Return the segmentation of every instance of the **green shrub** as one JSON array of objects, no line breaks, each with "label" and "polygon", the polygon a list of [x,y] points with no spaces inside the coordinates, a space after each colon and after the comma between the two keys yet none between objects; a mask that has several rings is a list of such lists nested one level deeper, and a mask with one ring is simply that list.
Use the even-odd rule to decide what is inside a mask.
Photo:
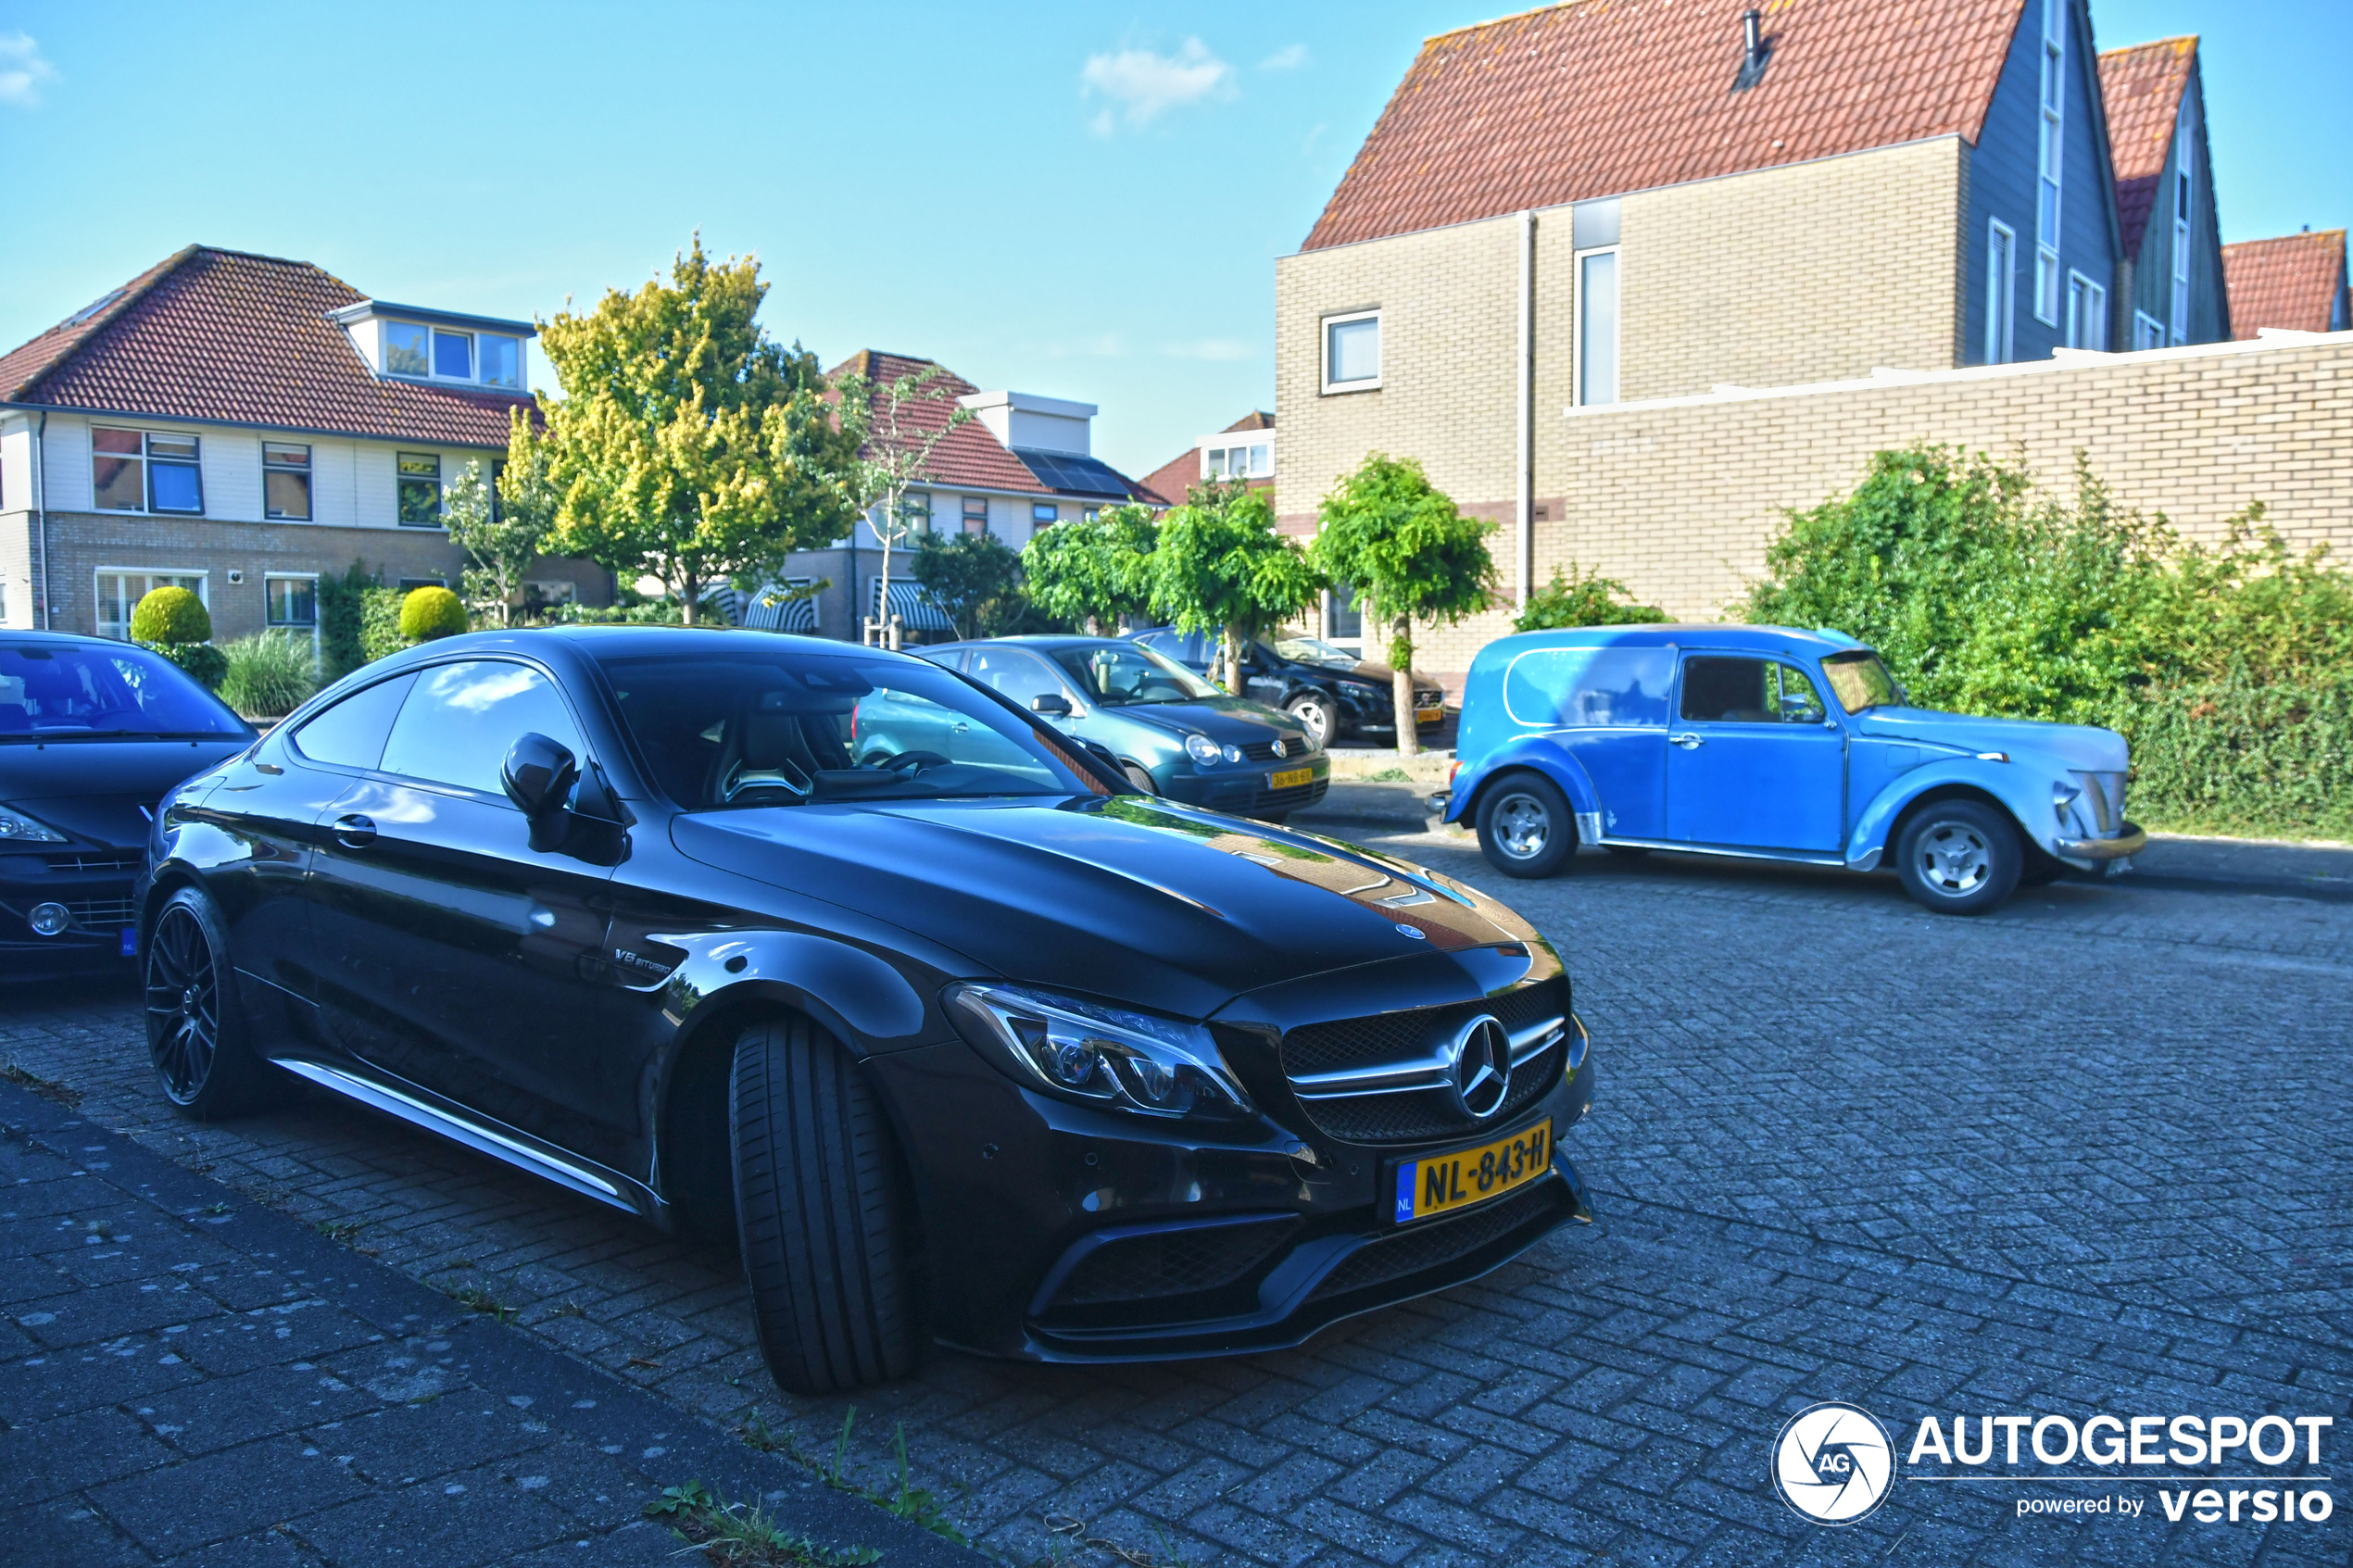
[{"label": "green shrub", "polygon": [[170,646],[208,643],[213,633],[208,613],[198,596],[186,588],[170,586],[152,589],[137,603],[132,617],[130,630],[132,640],[152,645]]},{"label": "green shrub", "polygon": [[2240,673],[2223,681],[2152,690],[2130,720],[2134,768],[2131,809],[2135,819],[2181,830],[2261,835],[2353,839],[2353,793],[2345,781],[2353,774],[2353,672],[2340,671],[2332,677],[2307,682],[2263,684]]},{"label": "green shrub", "polygon": [[322,677],[329,682],[338,678],[370,661],[362,642],[362,607],[365,594],[375,585],[376,579],[360,560],[356,560],[340,576],[322,574],[318,583],[319,650]]},{"label": "green shrub", "polygon": [[363,663],[382,659],[409,645],[399,629],[404,596],[396,588],[370,586],[359,595],[359,639]]},{"label": "green shrub", "polygon": [[144,643],[140,644],[172,663],[199,684],[210,690],[217,690],[227,672],[228,662],[221,650],[208,642],[174,643]]},{"label": "green shrub", "polygon": [[225,672],[217,689],[222,699],[246,718],[279,718],[290,712],[318,689],[318,670],[309,637],[278,629],[233,640],[219,648],[225,660]]},{"label": "green shrub", "polygon": [[1532,592],[1521,615],[1513,621],[1515,632],[1524,632],[1584,626],[1664,622],[1669,618],[1657,607],[1618,601],[1621,596],[1630,597],[1629,588],[1619,580],[1601,577],[1595,568],[1579,571],[1572,560],[1566,577],[1557,566],[1549,583]]},{"label": "green shrub", "polygon": [[469,627],[463,601],[447,587],[425,586],[409,591],[401,606],[397,623],[401,637],[413,644],[464,633]]}]

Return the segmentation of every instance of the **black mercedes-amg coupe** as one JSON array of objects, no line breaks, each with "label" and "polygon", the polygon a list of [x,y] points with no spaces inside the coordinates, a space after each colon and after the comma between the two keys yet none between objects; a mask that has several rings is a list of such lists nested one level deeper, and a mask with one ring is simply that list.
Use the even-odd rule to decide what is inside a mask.
[{"label": "black mercedes-amg coupe", "polygon": [[837,1390],[906,1372],[925,1336],[989,1354],[1072,1361],[1221,1355],[1296,1344],[1334,1320],[1479,1276],[1586,1210],[1579,1178],[1556,1146],[1589,1106],[1592,1069],[1560,959],[1523,920],[1471,888],[1374,852],[1136,794],[1115,764],[960,674],[913,658],[761,633],[615,627],[470,634],[425,644],[347,676],[245,751],[181,785],[157,814],[139,902],[150,1047],[163,1092],[197,1118],[259,1107],[304,1079],[662,1225],[739,1248],[771,1371],[791,1391]]}]

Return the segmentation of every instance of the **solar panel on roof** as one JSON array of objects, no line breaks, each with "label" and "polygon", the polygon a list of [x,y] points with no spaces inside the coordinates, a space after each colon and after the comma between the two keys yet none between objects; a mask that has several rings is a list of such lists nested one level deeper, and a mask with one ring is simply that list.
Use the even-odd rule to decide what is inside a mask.
[{"label": "solar panel on roof", "polygon": [[1059,491],[1126,498],[1129,493],[1127,485],[1115,470],[1093,458],[1026,448],[1013,448],[1013,453],[1045,486]]}]

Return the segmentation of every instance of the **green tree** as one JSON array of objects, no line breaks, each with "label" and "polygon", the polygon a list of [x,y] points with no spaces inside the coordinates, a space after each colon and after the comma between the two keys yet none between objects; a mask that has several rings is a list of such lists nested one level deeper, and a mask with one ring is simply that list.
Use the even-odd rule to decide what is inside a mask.
[{"label": "green tree", "polygon": [[849,490],[855,513],[868,518],[881,545],[880,604],[887,629],[893,553],[913,536],[925,520],[909,511],[905,496],[915,483],[927,477],[931,456],[950,433],[976,417],[957,403],[942,367],[932,364],[916,372],[878,383],[858,372],[844,376],[837,388],[843,430],[857,440],[858,460],[849,472]]},{"label": "green tree", "polygon": [[1161,522],[1151,561],[1151,608],[1186,632],[1217,632],[1221,637],[1221,679],[1229,690],[1238,690],[1240,650],[1249,640],[1300,615],[1317,599],[1327,581],[1300,548],[1278,532],[1267,495],[1238,483],[1211,483],[1191,489],[1187,504],[1170,510]]},{"label": "green tree", "polygon": [[630,579],[649,574],[678,598],[685,621],[697,621],[702,594],[724,580],[769,571],[786,552],[839,538],[852,517],[856,435],[835,416],[814,355],[773,341],[754,319],[766,292],[756,257],[712,262],[701,251],[698,233],[690,251],[675,259],[669,283],[652,279],[632,295],[609,290],[592,313],[563,312],[541,325],[541,340],[565,395],[546,408],[550,481],[560,494],[549,549],[591,559]]},{"label": "green tree", "polygon": [[1491,605],[1494,590],[1494,567],[1485,539],[1496,525],[1462,515],[1453,500],[1431,484],[1418,461],[1372,453],[1319,504],[1319,530],[1312,549],[1316,564],[1331,579],[1354,584],[1370,615],[1389,627],[1388,658],[1394,672],[1392,691],[1399,751],[1409,756],[1418,748],[1411,673],[1414,624],[1453,623]]},{"label": "green tree", "polygon": [[953,621],[959,638],[1003,634],[1019,624],[1028,605],[1022,584],[1022,557],[994,536],[985,533],[925,534],[912,558],[912,573],[928,595]]},{"label": "green tree", "polygon": [[475,613],[502,626],[510,626],[528,567],[542,552],[554,527],[560,498],[552,478],[552,452],[534,429],[527,412],[518,408],[511,416],[509,454],[493,484],[484,483],[479,463],[470,462],[451,485],[445,500],[442,521],[450,538],[469,558],[461,578],[462,596]]},{"label": "green tree", "polygon": [[1629,591],[1622,581],[1600,576],[1596,569],[1580,570],[1571,561],[1567,577],[1557,566],[1549,583],[1531,594],[1520,615],[1513,622],[1516,633],[1571,627],[1664,622],[1668,618],[1658,607],[1618,601],[1621,597],[1631,599]]},{"label": "green tree", "polygon": [[1045,614],[1066,624],[1083,627],[1090,634],[1102,634],[1145,613],[1151,605],[1153,555],[1159,528],[1149,508],[1132,503],[1101,510],[1094,519],[1059,524],[1038,531],[1021,552],[1029,599]]}]

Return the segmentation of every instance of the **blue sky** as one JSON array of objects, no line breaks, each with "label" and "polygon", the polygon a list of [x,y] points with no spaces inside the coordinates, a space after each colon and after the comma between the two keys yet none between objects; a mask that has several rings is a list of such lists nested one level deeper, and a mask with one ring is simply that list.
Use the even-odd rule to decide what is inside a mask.
[{"label": "blue sky", "polygon": [[[977,383],[1098,402],[1097,452],[1139,474],[1272,396],[1273,258],[1295,249],[1425,35],[1517,8],[1505,3],[1101,6],[145,6],[0,3],[0,159],[8,212],[0,341],[13,345],[191,240],[308,259],[382,298],[523,318],[644,280],[699,227],[713,250],[758,252],[773,282],[765,320],[831,363],[862,346],[930,356]],[[2342,0],[2094,0],[2102,46],[2200,31],[2226,240],[2353,222],[2353,3]]]}]

